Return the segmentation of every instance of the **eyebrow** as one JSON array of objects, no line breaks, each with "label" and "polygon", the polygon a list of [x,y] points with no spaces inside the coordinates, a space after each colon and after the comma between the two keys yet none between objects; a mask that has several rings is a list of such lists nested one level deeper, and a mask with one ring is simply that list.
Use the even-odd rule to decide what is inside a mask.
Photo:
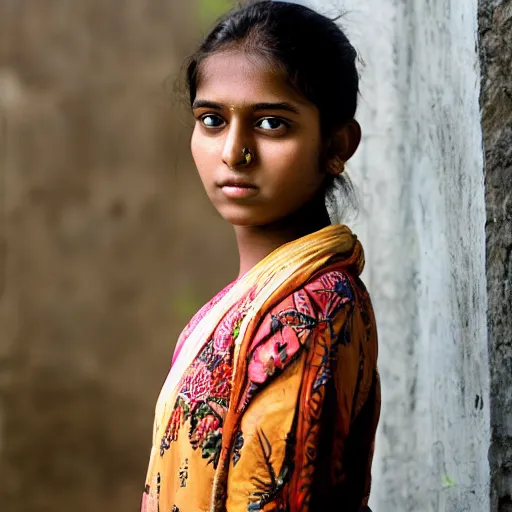
[{"label": "eyebrow", "polygon": [[288,111],[299,115],[299,110],[291,104],[287,102],[279,102],[277,103],[258,103],[253,106],[253,111],[270,110],[279,110]]},{"label": "eyebrow", "polygon": [[[252,110],[256,112],[264,110],[279,110],[291,112],[299,115],[299,110],[294,106],[287,102],[279,102],[273,103],[267,102],[265,103],[259,103],[252,105]],[[226,110],[226,107],[218,103],[206,100],[195,100],[192,106],[192,110],[200,108],[209,108],[217,110]]]}]

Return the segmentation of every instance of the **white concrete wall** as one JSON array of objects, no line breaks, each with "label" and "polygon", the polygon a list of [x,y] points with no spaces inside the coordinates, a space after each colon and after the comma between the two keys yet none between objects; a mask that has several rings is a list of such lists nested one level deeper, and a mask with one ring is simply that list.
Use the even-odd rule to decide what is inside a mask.
[{"label": "white concrete wall", "polygon": [[364,134],[362,147],[348,168],[363,197],[363,212],[354,228],[364,242],[367,258],[365,277],[375,305],[380,337],[380,364],[383,386],[383,406],[374,467],[374,484],[371,505],[376,512],[485,512],[489,510],[489,387],[487,355],[483,161],[479,107],[479,70],[476,49],[477,0],[312,0],[304,3],[333,16],[347,10],[342,23],[366,64],[362,71],[362,98],[358,115]]}]

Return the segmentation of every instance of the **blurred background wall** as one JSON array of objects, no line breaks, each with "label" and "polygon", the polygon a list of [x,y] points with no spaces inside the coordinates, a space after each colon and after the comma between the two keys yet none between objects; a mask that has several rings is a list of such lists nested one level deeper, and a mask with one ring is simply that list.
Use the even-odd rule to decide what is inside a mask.
[{"label": "blurred background wall", "polygon": [[0,511],[5,512],[66,511],[125,512],[138,510],[149,455],[153,406],[169,365],[175,340],[183,325],[201,304],[237,274],[237,255],[230,228],[219,219],[204,195],[187,150],[191,121],[186,111],[172,99],[172,84],[187,54],[191,52],[204,29],[230,2],[198,1],[127,0],[123,1],[1,0],[0,5],[0,181],[1,192],[0,413]]}]

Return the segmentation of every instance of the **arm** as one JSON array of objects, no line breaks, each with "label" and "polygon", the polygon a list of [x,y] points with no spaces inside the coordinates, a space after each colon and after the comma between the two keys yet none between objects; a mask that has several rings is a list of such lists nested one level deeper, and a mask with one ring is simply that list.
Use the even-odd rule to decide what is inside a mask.
[{"label": "arm", "polygon": [[[248,367],[247,406],[243,415],[229,470],[227,512],[251,510],[318,510],[329,510],[318,500],[322,497],[342,495],[347,482],[360,481],[362,471],[348,471],[345,444],[358,408],[363,412],[363,404],[370,401],[371,386],[363,379],[371,375],[361,364],[360,337],[368,331],[360,324],[359,300],[346,276],[339,272],[331,272],[316,279],[277,305],[263,321],[258,331]],[[354,441],[354,447],[359,444],[360,465],[367,467],[371,462],[370,447]],[[359,488],[367,488],[364,481]],[[352,512],[352,508],[339,508]]]}]

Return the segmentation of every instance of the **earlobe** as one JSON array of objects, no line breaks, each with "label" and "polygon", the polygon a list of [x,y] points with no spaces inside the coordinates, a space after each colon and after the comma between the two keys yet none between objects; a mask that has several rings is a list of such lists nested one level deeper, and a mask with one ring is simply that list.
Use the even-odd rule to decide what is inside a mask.
[{"label": "earlobe", "polygon": [[335,156],[328,160],[327,167],[327,172],[332,175],[338,176],[338,175],[342,174],[345,168],[345,161],[341,158],[339,156]]}]

